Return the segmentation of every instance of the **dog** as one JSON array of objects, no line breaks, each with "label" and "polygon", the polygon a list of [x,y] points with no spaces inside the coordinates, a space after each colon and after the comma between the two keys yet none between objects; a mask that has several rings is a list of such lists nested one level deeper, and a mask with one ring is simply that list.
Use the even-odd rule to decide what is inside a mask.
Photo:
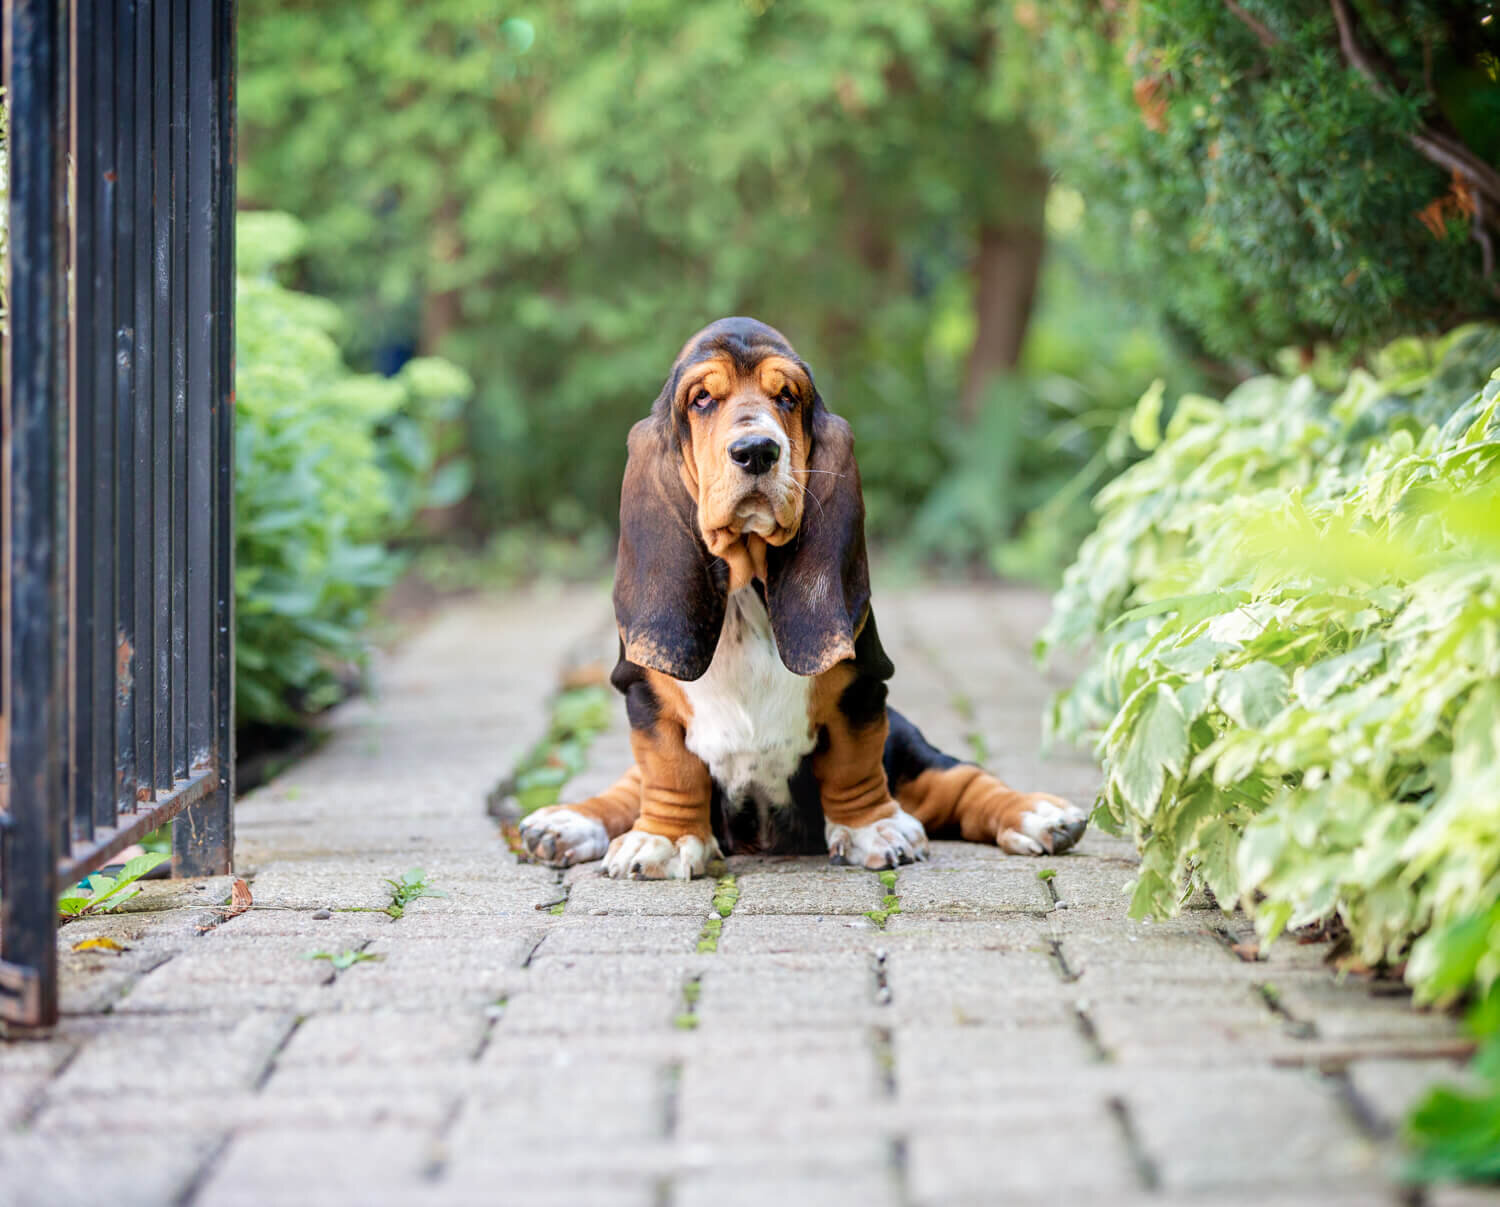
[{"label": "dog", "polygon": [[981,768],[938,751],[885,699],[893,666],[881,645],[871,604],[860,483],[850,426],[826,407],[809,368],[781,333],[754,319],[734,316],[707,325],[683,346],[649,416],[632,427],[622,489],[618,556],[613,596],[620,652],[610,683],[624,696],[635,763],[613,787],[587,801],[538,809],[520,823],[521,840],[531,859],[557,867],[603,858],[606,874],[621,879],[693,878],[724,852],[828,853],[831,861],[882,870],[926,858],[929,835],[954,834],[1024,856],[1062,852],[1077,843],[1087,823],[1084,811],[1054,795],[1017,792]]}]

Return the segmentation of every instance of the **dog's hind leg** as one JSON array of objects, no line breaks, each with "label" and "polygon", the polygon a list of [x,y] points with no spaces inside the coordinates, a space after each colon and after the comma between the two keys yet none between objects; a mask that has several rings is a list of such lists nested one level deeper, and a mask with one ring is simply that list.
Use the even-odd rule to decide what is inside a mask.
[{"label": "dog's hind leg", "polygon": [[639,766],[633,765],[613,786],[596,796],[575,804],[547,806],[528,814],[519,824],[520,839],[532,860],[557,868],[602,858],[613,839],[631,829],[640,814],[642,802],[642,780]]},{"label": "dog's hind leg", "polygon": [[1011,854],[1037,855],[1064,851],[1074,846],[1086,829],[1087,812],[1061,798],[1047,794],[1018,792],[975,764],[965,763],[934,748],[910,721],[893,709],[888,709],[889,729],[883,760],[890,789],[903,808],[920,820],[930,837],[959,836],[969,841],[995,844]]}]

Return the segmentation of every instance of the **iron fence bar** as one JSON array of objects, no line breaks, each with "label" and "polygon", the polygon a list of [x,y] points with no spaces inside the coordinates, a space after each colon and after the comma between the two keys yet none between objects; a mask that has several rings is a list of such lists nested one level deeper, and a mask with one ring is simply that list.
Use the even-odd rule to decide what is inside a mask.
[{"label": "iron fence bar", "polygon": [[135,432],[136,281],[136,205],[138,201],[136,163],[136,39],[138,14],[135,0],[119,0],[114,46],[115,167],[118,199],[113,236],[115,285],[114,378],[116,495],[115,500],[115,645],[114,684],[115,702],[115,815],[135,811],[137,754],[135,672],[136,617],[134,604],[136,515]]},{"label": "iron fence bar", "polygon": [[[91,494],[91,527],[81,535],[79,572],[88,561],[92,588],[84,604],[90,613],[85,652],[80,648],[80,659],[90,662],[88,699],[79,698],[78,715],[90,748],[89,777],[80,776],[79,793],[86,794],[95,830],[116,824],[114,780],[115,690],[115,522],[114,291],[114,222],[118,188],[115,167],[114,47],[116,5],[81,0],[92,28],[85,28],[83,11],[74,27],[80,56],[92,58],[86,98],[78,110],[92,110],[93,145],[80,144],[75,153],[77,210],[75,223],[93,225],[93,321],[86,326],[77,314],[74,327],[84,332],[85,357],[77,363],[81,400],[88,400],[82,416],[80,436],[90,427],[94,475],[76,482],[78,495]],[[75,270],[75,283],[84,280],[81,270]]]},{"label": "iron fence bar", "polygon": [[189,774],[187,719],[187,529],[189,465],[187,435],[188,279],[191,271],[188,256],[188,176],[187,153],[188,131],[188,0],[172,0],[172,146],[172,274],[174,283],[171,306],[172,340],[171,605],[171,685],[172,769],[176,780]]},{"label": "iron fence bar", "polygon": [[4,605],[7,646],[3,710],[9,722],[9,791],[0,844],[0,1017],[47,1026],[56,1020],[55,881],[58,851],[59,780],[64,751],[61,610],[64,529],[59,527],[62,379],[63,285],[61,236],[65,221],[63,149],[67,138],[62,93],[64,47],[59,7],[54,0],[6,0],[5,13],[11,183],[9,279],[10,333],[4,367],[8,474],[4,543],[8,559]]},{"label": "iron fence bar", "polygon": [[[69,519],[70,560],[75,570],[70,581],[70,625],[68,659],[74,724],[69,727],[70,798],[72,817],[70,841],[92,842],[94,825],[92,798],[94,753],[92,699],[94,623],[93,601],[97,566],[88,546],[95,522],[96,497],[91,485],[103,467],[104,450],[98,448],[93,418],[95,385],[89,333],[97,326],[100,292],[95,189],[96,113],[87,92],[80,94],[80,81],[87,83],[93,64],[70,61],[68,114],[70,118],[73,173],[72,258],[72,322],[69,326],[68,382],[70,451],[69,477],[75,488]],[[98,38],[97,22],[102,6],[72,0],[69,12],[71,24],[70,55],[74,58]]]},{"label": "iron fence bar", "polygon": [[156,782],[155,745],[156,710],[154,585],[155,581],[154,464],[154,293],[153,256],[155,236],[153,201],[155,183],[153,167],[153,0],[138,0],[135,28],[133,108],[136,124],[133,154],[134,194],[134,358],[132,387],[134,416],[134,573],[132,586],[134,605],[134,652],[132,682],[135,704],[136,756],[136,799],[148,798]]},{"label": "iron fence bar", "polygon": [[153,204],[154,226],[153,261],[154,282],[153,345],[153,431],[151,479],[153,484],[153,669],[154,684],[153,789],[169,792],[173,782],[171,717],[170,706],[172,646],[171,637],[171,593],[172,347],[171,306],[174,281],[171,249],[172,141],[171,81],[171,0],[155,0],[153,16]]},{"label": "iron fence bar", "polygon": [[193,763],[213,766],[215,789],[178,820],[174,828],[174,869],[180,876],[228,872],[233,849],[233,500],[234,110],[233,106],[234,12],[233,3],[192,0],[189,22],[190,77],[197,81],[189,101],[189,260],[196,267],[189,284],[190,343],[189,367],[196,394],[190,410],[189,549],[189,740]]},{"label": "iron fence bar", "polygon": [[[110,859],[154,830],[170,822],[177,821],[201,806],[217,790],[218,778],[214,768],[207,768],[177,784],[171,792],[161,794],[154,804],[136,814],[122,816],[117,826],[98,830],[92,843],[76,850],[60,865],[58,884],[73,883],[107,863]],[[212,873],[180,873],[174,864],[174,874],[195,875]]]}]

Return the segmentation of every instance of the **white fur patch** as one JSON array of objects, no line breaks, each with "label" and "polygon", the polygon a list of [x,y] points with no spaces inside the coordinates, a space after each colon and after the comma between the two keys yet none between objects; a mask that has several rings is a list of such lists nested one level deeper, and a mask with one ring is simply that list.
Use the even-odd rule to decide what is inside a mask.
[{"label": "white fur patch", "polygon": [[602,858],[610,843],[603,823],[565,806],[548,806],[530,813],[519,822],[518,829],[523,845],[534,860],[556,867],[564,867]]},{"label": "white fur patch", "polygon": [[617,837],[610,845],[604,864],[604,872],[614,878],[639,879],[690,879],[704,874],[710,859],[722,857],[716,841],[711,837],[706,842],[690,834],[674,841],[668,837],[632,830]]},{"label": "white fur patch", "polygon": [[709,669],[699,680],[680,684],[693,711],[686,733],[686,748],[703,760],[732,810],[749,798],[770,808],[790,805],[789,781],[817,741],[809,720],[809,699],[814,681],[787,670],[777,649],[765,606],[753,588],[745,588],[729,596],[723,628]]},{"label": "white fur patch", "polygon": [[882,869],[926,859],[928,851],[928,841],[922,823],[896,805],[894,813],[867,826],[851,827],[825,822],[825,834],[831,859],[837,862],[874,869]]},{"label": "white fur patch", "polygon": [[[1083,809],[1059,798],[1036,796],[1027,812],[1022,815],[1019,828],[1001,830],[996,839],[997,845],[1008,853],[1024,855],[1040,855],[1070,848],[1077,839],[1076,834],[1069,838],[1062,834],[1068,826],[1080,827],[1087,821],[1087,814]],[[1065,836],[1065,841],[1059,843],[1059,836]]]}]

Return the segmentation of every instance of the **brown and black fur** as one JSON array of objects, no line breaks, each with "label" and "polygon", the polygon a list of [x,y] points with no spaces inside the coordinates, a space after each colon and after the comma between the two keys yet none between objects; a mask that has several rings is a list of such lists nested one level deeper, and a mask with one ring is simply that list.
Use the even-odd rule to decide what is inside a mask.
[{"label": "brown and black fur", "polygon": [[[950,835],[1032,853],[1070,848],[1083,831],[1082,814],[1054,797],[1016,792],[982,769],[937,750],[885,698],[894,667],[881,644],[871,605],[858,472],[849,425],[826,409],[809,370],[781,334],[751,319],[727,319],[707,327],[685,345],[649,415],[632,429],[622,494],[620,542],[614,596],[621,652],[610,682],[624,695],[636,764],[607,792],[566,809],[600,823],[614,844],[629,830],[679,841],[688,836],[725,851],[823,852],[826,826],[868,827],[905,810],[933,836]],[[737,809],[687,745],[694,717],[689,688],[710,670],[732,592],[751,589],[764,608],[782,664],[807,680],[807,752],[789,778],[789,805]],[[738,432],[764,430],[767,414],[774,414],[786,459],[763,499],[721,456]],[[555,863],[571,862],[565,840],[541,825],[522,832],[534,856]],[[1070,809],[1066,819],[1022,836],[1022,823],[1047,801]],[[891,863],[922,855],[905,849]]]}]

